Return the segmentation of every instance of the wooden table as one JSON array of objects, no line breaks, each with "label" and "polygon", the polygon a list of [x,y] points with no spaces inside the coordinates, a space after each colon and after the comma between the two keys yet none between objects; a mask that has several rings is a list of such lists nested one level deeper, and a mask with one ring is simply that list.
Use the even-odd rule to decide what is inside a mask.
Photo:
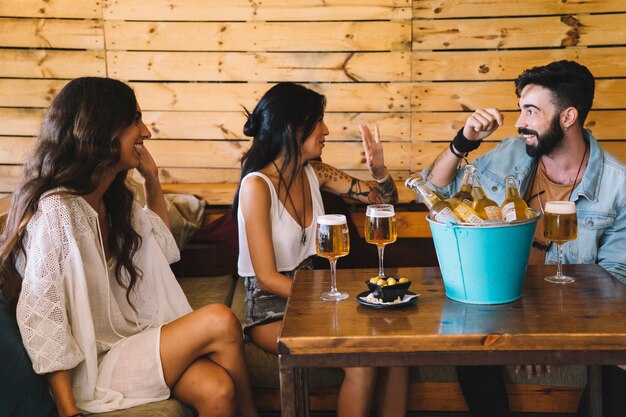
[{"label": "wooden table", "polygon": [[[350,298],[341,302],[322,302],[318,296],[329,288],[329,270],[299,271],[293,285],[279,339],[282,416],[308,415],[308,398],[305,368],[324,367],[431,365],[578,364],[583,365],[626,364],[626,287],[597,265],[564,265],[564,272],[577,278],[575,283],[566,285],[551,284],[542,280],[545,275],[554,274],[556,266],[528,266],[522,299],[512,303],[497,305],[471,305],[446,299],[439,268],[388,268],[387,274],[405,276],[412,280],[411,291],[421,294],[417,303],[402,309],[384,310],[363,306],[356,301],[356,296],[367,289],[363,281],[376,274],[376,270],[338,270],[338,289],[350,293]],[[591,366],[592,412],[597,413],[600,405],[598,366]]]}]

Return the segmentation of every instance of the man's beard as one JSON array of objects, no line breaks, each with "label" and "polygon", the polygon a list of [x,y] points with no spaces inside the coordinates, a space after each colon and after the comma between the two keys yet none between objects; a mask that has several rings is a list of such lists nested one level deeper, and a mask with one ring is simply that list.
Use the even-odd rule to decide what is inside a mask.
[{"label": "man's beard", "polygon": [[526,151],[529,156],[535,158],[551,153],[561,142],[564,136],[564,132],[560,125],[559,118],[557,114],[552,120],[549,129],[543,135],[539,135],[537,131],[526,129],[517,129],[520,134],[534,135],[537,139],[537,145],[535,146],[526,144]]}]

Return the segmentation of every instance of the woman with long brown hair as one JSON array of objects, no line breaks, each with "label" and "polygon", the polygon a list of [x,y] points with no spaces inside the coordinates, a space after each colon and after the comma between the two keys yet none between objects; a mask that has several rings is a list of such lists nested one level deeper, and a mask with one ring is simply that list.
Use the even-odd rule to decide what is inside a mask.
[{"label": "woman with long brown hair", "polygon": [[[329,131],[324,121],[325,97],[301,85],[285,82],[275,85],[266,92],[249,116],[244,128],[244,134],[253,137],[252,146],[243,158],[241,178],[233,209],[238,217],[239,246],[238,273],[245,278],[247,308],[244,330],[254,343],[266,351],[277,354],[277,342],[287,298],[291,288],[291,280],[298,269],[311,267],[311,258],[315,253],[315,227],[317,216],[325,214],[320,190],[325,190],[352,202],[369,203],[396,203],[398,195],[395,184],[384,165],[383,150],[377,128],[373,136],[367,126],[360,126],[367,166],[372,176],[372,181],[360,180],[319,161]],[[339,417],[364,417],[368,415],[376,397],[378,417],[405,416],[408,384],[408,368],[402,367],[377,369],[356,367],[344,369],[345,375],[339,394],[337,413]]]},{"label": "woman with long brown hair", "polygon": [[[192,311],[169,266],[180,256],[168,226],[169,220],[158,177],[158,169],[143,142],[151,135],[141,118],[141,111],[131,88],[119,81],[103,78],[79,78],[66,85],[54,100],[46,114],[32,155],[25,164],[24,179],[14,194],[5,230],[0,241],[0,281],[3,294],[15,311],[23,342],[38,374],[46,374],[61,417],[123,409],[173,396],[196,409],[200,416],[256,416],[243,351],[243,339],[238,320],[224,305],[211,305]],[[126,183],[129,170],[136,168],[145,181],[147,208],[139,207]]]}]

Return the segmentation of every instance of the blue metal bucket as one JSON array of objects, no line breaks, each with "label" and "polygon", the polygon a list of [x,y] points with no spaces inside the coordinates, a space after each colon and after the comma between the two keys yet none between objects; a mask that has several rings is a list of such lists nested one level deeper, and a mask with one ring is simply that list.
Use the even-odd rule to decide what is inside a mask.
[{"label": "blue metal bucket", "polygon": [[500,304],[514,301],[520,298],[536,224],[539,217],[537,212],[532,211],[533,217],[523,221],[508,223],[500,223],[483,226],[450,222],[446,224],[436,222],[427,217],[431,230],[447,297],[456,301],[473,304]]}]

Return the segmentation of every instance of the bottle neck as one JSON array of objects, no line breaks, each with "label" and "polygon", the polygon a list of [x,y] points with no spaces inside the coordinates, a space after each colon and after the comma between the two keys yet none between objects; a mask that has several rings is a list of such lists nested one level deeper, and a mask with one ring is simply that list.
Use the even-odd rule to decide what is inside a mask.
[{"label": "bottle neck", "polygon": [[505,179],[505,198],[514,197],[520,197],[520,196],[515,179],[513,176],[507,176]]},{"label": "bottle neck", "polygon": [[481,200],[486,199],[488,198],[484,190],[479,186],[474,186],[472,190],[472,195],[473,195],[475,199]]},{"label": "bottle neck", "polygon": [[424,203],[429,210],[440,200],[425,184],[421,183],[417,183],[413,185],[414,190],[421,196]]},{"label": "bottle neck", "polygon": [[518,197],[520,197],[519,191],[518,191],[517,187],[510,187],[512,188],[507,187],[505,190],[505,198]]}]

